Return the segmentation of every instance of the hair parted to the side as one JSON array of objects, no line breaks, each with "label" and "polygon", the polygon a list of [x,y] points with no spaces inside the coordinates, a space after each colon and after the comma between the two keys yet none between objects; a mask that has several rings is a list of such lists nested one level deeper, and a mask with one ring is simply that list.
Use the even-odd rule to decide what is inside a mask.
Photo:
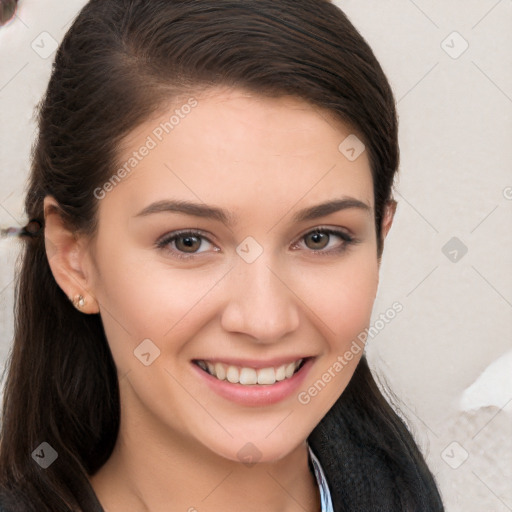
[{"label": "hair parted to the side", "polygon": [[[325,0],[91,0],[81,11],[59,47],[47,92],[39,107],[39,136],[34,146],[30,182],[25,207],[28,218],[43,222],[43,198],[49,194],[58,201],[63,219],[77,232],[93,234],[97,226],[97,201],[93,191],[108,180],[116,168],[119,145],[126,135],[179,95],[199,92],[214,86],[233,86],[268,97],[295,95],[328,112],[354,129],[366,146],[371,163],[374,191],[378,259],[382,255],[381,223],[386,202],[392,200],[392,187],[399,160],[396,110],[391,88],[371,49],[339,8]],[[0,502],[11,512],[102,511],[86,476],[94,474],[108,459],[116,442],[120,413],[118,377],[99,315],[84,315],[77,311],[57,284],[50,270],[43,236],[27,237],[16,285],[15,334],[5,387],[0,446]],[[363,477],[376,492],[366,498],[374,510],[412,511],[441,511],[442,507],[436,485],[410,433],[380,393],[363,356],[347,389],[310,436],[310,444],[319,454],[342,444],[344,471],[328,483],[333,489],[335,512],[356,510]],[[47,442],[59,453],[56,461],[44,471],[30,456],[42,442]],[[389,470],[387,475],[371,473],[376,460]]]}]

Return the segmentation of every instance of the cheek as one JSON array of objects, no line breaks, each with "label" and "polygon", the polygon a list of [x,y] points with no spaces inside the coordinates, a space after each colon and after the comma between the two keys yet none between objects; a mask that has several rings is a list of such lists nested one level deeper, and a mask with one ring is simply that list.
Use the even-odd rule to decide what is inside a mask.
[{"label": "cheek", "polygon": [[337,266],[335,270],[316,277],[317,286],[312,286],[315,280],[308,278],[303,280],[303,293],[308,292],[308,306],[315,312],[317,319],[313,320],[318,331],[322,332],[325,341],[315,369],[297,394],[298,410],[309,418],[311,430],[334,404],[346,388],[363,354],[365,330],[369,325],[378,285],[378,265],[375,253],[359,251],[357,256],[346,260]]},{"label": "cheek", "polygon": [[206,270],[188,270],[172,268],[149,257],[147,252],[123,251],[116,247],[104,246],[103,255],[98,256],[100,265],[95,287],[105,331],[116,363],[125,366],[132,363],[133,351],[144,339],[151,339],[163,353],[171,338],[173,351],[180,351],[180,346],[175,343],[191,334],[190,328],[210,312],[205,306],[217,282],[221,279],[225,269],[217,268]]},{"label": "cheek", "polygon": [[378,265],[375,253],[368,250],[355,253],[331,267],[325,267],[301,273],[297,280],[297,293],[301,298],[305,297],[304,302],[307,306],[303,310],[312,312],[311,319],[329,342],[330,348],[342,351],[362,331],[369,325],[378,285]]}]

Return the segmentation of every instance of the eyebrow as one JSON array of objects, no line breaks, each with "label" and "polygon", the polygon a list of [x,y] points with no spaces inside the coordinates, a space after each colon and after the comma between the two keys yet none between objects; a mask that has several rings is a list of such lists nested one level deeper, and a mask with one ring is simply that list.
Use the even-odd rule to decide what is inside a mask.
[{"label": "eyebrow", "polygon": [[[180,213],[203,218],[208,218],[219,221],[227,226],[233,226],[236,222],[236,217],[227,211],[220,208],[199,203],[195,203],[187,201],[171,200],[162,200],[151,204],[139,212],[135,217],[143,217],[160,213]],[[370,213],[372,209],[369,205],[357,199],[350,197],[345,197],[331,200],[298,211],[293,217],[294,222],[302,222],[317,219],[339,211],[350,209],[356,209],[366,213]]]}]

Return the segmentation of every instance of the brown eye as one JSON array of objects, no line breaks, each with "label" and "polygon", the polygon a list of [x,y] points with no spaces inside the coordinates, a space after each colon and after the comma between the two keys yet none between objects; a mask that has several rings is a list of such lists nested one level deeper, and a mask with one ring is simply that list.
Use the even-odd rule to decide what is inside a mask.
[{"label": "brown eye", "polygon": [[302,236],[299,243],[294,244],[294,250],[305,246],[306,250],[309,250],[310,254],[321,255],[326,255],[324,256],[340,254],[347,250],[351,246],[360,242],[347,233],[341,230],[324,227],[321,228],[317,228]]},{"label": "brown eye", "polygon": [[203,232],[192,230],[194,231],[184,231],[171,233],[163,237],[156,242],[156,247],[165,251],[170,256],[185,260],[199,258],[204,253],[219,252],[220,250],[209,239]]},{"label": "brown eye", "polygon": [[195,252],[200,248],[202,239],[200,237],[187,235],[183,235],[175,237],[175,244],[176,248],[180,251],[191,253]]},{"label": "brown eye", "polygon": [[314,232],[307,234],[304,238],[307,247],[313,250],[317,250],[324,249],[328,244],[331,236],[327,233],[319,232]]}]

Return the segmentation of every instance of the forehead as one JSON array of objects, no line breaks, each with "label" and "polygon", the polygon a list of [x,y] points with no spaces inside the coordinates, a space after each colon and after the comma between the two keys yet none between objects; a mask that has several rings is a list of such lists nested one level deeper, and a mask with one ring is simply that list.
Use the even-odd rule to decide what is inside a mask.
[{"label": "forehead", "polygon": [[109,200],[121,199],[133,209],[142,208],[150,202],[167,199],[171,197],[222,205],[240,211],[251,205],[256,216],[258,207],[267,214],[279,212],[281,207],[289,209],[294,203],[303,206],[334,197],[352,196],[373,207],[373,188],[369,161],[364,150],[356,160],[349,159],[339,147],[349,136],[353,137],[351,130],[325,111],[300,99],[290,97],[268,98],[237,90],[217,89],[193,96],[184,96],[138,127],[125,138],[118,153],[118,165],[129,171],[111,194]]}]

